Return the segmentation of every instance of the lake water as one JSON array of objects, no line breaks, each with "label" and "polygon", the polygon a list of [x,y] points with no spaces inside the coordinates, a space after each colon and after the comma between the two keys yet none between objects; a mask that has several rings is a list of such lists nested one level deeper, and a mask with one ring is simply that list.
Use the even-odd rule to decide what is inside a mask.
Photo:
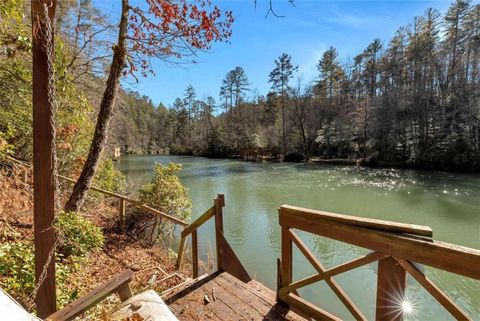
[{"label": "lake water", "polygon": [[[261,163],[182,156],[127,156],[121,158],[117,165],[130,181],[139,184],[149,181],[155,163],[177,162],[183,164],[182,182],[188,187],[193,206],[193,219],[200,215],[213,204],[213,198],[220,193],[225,194],[224,225],[226,237],[251,276],[274,289],[276,285],[276,258],[280,256],[280,235],[277,210],[282,204],[287,204],[340,213],[430,226],[434,232],[434,239],[480,249],[480,175],[391,169],[372,169],[313,164]],[[480,320],[480,282],[427,267],[425,273],[476,320]],[[368,319],[374,319],[376,284],[376,264],[371,264],[339,276],[335,278]],[[369,252],[357,247],[304,233],[299,234],[326,267],[330,267]],[[425,290],[409,277],[406,297],[413,305],[413,312],[406,320],[454,320]],[[300,295],[345,320],[353,319],[327,285],[320,282],[299,290]],[[202,259],[206,259],[209,250],[214,249],[213,221],[199,229],[199,251]],[[294,280],[315,274],[314,270],[298,251],[294,249]]]}]

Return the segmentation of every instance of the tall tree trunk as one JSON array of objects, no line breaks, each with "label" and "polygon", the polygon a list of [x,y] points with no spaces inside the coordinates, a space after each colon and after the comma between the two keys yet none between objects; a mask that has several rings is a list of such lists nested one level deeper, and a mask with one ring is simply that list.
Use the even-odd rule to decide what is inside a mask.
[{"label": "tall tree trunk", "polygon": [[114,53],[111,64],[105,90],[102,99],[93,138],[87,159],[83,167],[81,174],[73,188],[73,190],[65,206],[64,210],[70,212],[77,212],[83,204],[86,194],[92,183],[99,160],[106,143],[109,123],[113,114],[113,108],[120,80],[126,61],[126,40],[128,24],[128,13],[129,7],[128,0],[122,0],[122,10],[119,28],[118,41],[113,49]]}]

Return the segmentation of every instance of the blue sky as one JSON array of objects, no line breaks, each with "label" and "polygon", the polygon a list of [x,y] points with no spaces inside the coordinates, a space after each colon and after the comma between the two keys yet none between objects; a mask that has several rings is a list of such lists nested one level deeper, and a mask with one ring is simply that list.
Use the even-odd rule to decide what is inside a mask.
[{"label": "blue sky", "polygon": [[[295,7],[290,6],[287,0],[274,0],[274,10],[285,18],[277,18],[271,15],[265,18],[268,8],[268,0],[258,0],[256,9],[253,0],[213,0],[220,8],[232,10],[236,19],[230,44],[218,43],[207,53],[202,53],[197,57],[198,63],[179,67],[166,66],[160,61],[155,62],[156,76],[140,79],[140,83],[126,86],[150,97],[155,104],[163,103],[169,105],[178,97],[182,96],[186,87],[190,84],[196,88],[198,99],[211,95],[217,98],[221,82],[227,72],[237,66],[244,67],[251,84],[251,97],[256,92],[264,95],[269,89],[268,74],[274,67],[274,60],[284,52],[291,55],[294,63],[299,66],[299,75],[304,83],[313,80],[317,74],[316,65],[322,54],[330,46],[336,47],[342,60],[353,57],[360,52],[375,38],[380,38],[386,45],[397,28],[411,22],[414,16],[422,14],[427,8],[432,7],[445,12],[451,1],[349,1],[295,0]],[[118,0],[97,1],[97,3],[116,20],[118,15]],[[132,0],[133,4],[144,0]]]}]

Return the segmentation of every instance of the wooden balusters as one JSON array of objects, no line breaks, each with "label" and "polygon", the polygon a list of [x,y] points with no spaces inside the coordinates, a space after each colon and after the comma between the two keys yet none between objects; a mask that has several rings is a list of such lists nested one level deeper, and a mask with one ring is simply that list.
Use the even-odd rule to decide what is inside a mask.
[{"label": "wooden balusters", "polygon": [[[296,290],[319,281],[325,281],[332,289],[356,320],[366,320],[366,318],[332,277],[378,260],[377,291],[375,321],[402,321],[409,305],[405,300],[406,278],[407,272],[457,320],[471,320],[470,316],[464,311],[437,286],[422,273],[412,262],[419,263],[475,279],[480,280],[480,251],[473,249],[437,241],[431,239],[432,231],[429,227],[378,220],[312,210],[284,205],[279,210],[279,221],[281,228],[281,259],[278,263],[278,280],[277,299],[315,318],[327,320],[337,320],[334,316],[298,296]],[[326,269],[307,247],[294,230],[300,230],[372,250],[371,253],[333,267]],[[317,274],[292,282],[292,242],[296,245],[300,251],[316,270]]]}]

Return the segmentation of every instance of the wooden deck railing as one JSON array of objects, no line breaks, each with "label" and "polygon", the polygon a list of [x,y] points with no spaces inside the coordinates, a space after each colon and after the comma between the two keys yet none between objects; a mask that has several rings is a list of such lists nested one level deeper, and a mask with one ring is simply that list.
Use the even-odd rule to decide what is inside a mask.
[{"label": "wooden deck railing", "polygon": [[[165,213],[149,206],[139,201],[117,193],[110,191],[105,190],[91,185],[90,190],[98,192],[111,197],[117,198],[119,201],[119,213],[120,225],[123,230],[124,226],[125,206],[128,202],[129,203],[146,211],[154,215],[158,216],[167,220],[172,223],[177,224],[183,227],[187,226],[188,223],[171,215]],[[25,185],[27,182],[28,174],[31,170],[32,165],[28,163],[21,161],[11,157],[7,156],[6,159],[17,165],[21,166],[23,170],[22,174]],[[70,178],[62,175],[56,174],[57,177],[61,179],[74,184],[76,180]]]},{"label": "wooden deck railing", "polygon": [[[377,292],[375,317],[377,321],[403,320],[402,304],[406,285],[406,274],[409,274],[457,320],[471,320],[471,316],[468,315],[420,270],[413,263],[418,263],[475,279],[480,280],[480,251],[464,247],[432,240],[432,230],[428,227],[378,220],[367,219],[306,209],[284,205],[279,210],[279,220],[281,227],[281,258],[278,263],[279,270],[277,295],[279,299],[293,308],[318,320],[341,320],[338,317],[318,307],[299,296],[297,290],[308,285],[324,280],[356,320],[368,320],[333,277],[364,265],[378,261]],[[300,230],[372,250],[371,253],[331,268],[326,269],[294,231]],[[293,262],[292,257],[293,243],[318,272],[302,280],[294,281],[292,277]]]},{"label": "wooden deck railing", "polygon": [[[119,199],[119,211],[120,225],[122,229],[124,228],[125,204],[129,203],[146,211],[154,215],[158,216],[171,222],[172,223],[185,227],[189,224],[186,222],[171,215],[165,213],[149,206],[139,201],[120,194],[114,192],[108,191],[92,186],[90,190],[98,192],[106,195],[112,197]],[[76,180],[60,175],[56,176],[71,183],[75,183]]]},{"label": "wooden deck railing", "polygon": [[215,219],[215,228],[216,256],[217,270],[225,271],[228,272],[242,281],[247,282],[252,280],[234,252],[224,237],[223,218],[223,208],[225,205],[225,199],[223,194],[219,194],[213,202],[213,206],[183,230],[181,234],[181,240],[176,265],[177,269],[179,268],[183,257],[187,237],[191,234],[192,236],[192,266],[194,279],[199,276],[199,265],[198,244],[197,229],[214,216]]}]

